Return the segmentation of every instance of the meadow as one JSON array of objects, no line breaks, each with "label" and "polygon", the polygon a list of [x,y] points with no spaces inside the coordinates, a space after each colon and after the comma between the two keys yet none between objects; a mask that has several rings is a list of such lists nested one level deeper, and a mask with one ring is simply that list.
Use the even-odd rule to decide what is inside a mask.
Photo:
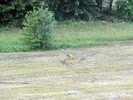
[{"label": "meadow", "polygon": [[[86,47],[106,44],[120,42],[120,43],[127,42],[132,42],[133,38],[133,23],[129,22],[114,22],[98,21],[82,22],[84,21],[77,22],[73,22],[68,21],[64,22],[59,22],[55,28],[54,32],[53,33],[53,49],[59,49],[63,48],[64,49],[69,48],[73,48]],[[23,40],[22,42],[23,33],[23,30],[18,28],[11,28],[7,27],[2,28],[1,26],[0,31],[0,52],[14,52],[27,51],[31,51],[28,45],[25,44]]]},{"label": "meadow", "polygon": [[[127,22],[117,22],[95,21],[97,22],[92,21],[90,22],[64,22],[58,23],[53,34],[54,50],[49,51],[35,50],[30,50],[29,46],[25,44],[22,40],[23,34],[23,30],[19,28],[10,28],[8,27],[0,28],[0,53],[0,72],[0,100],[133,100],[133,41],[133,23]],[[66,56],[69,54],[71,57]]]}]

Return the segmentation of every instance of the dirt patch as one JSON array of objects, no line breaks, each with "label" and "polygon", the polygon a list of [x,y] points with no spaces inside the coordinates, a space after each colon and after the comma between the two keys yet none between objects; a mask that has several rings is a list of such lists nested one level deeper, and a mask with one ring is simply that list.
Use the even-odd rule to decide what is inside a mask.
[{"label": "dirt patch", "polygon": [[24,56],[20,57],[0,57],[0,62],[6,61],[4,62],[9,61],[42,61],[49,60],[55,57],[53,56]]}]

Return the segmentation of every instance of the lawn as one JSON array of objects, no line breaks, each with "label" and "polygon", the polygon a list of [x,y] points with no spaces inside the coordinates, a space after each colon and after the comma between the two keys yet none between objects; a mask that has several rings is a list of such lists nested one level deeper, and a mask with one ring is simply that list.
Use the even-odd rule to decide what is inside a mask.
[{"label": "lawn", "polygon": [[[85,48],[81,48],[62,50],[58,50],[43,52],[37,52],[15,53],[0,53],[0,100],[133,100],[133,44],[121,44],[118,46],[113,45],[105,46],[100,46]],[[72,56],[71,58],[67,58],[67,54],[71,54]]]},{"label": "lawn", "polygon": [[[129,22],[115,22],[97,21],[92,21],[88,22],[64,22],[58,23],[58,24],[55,28],[55,29],[53,33],[53,38],[54,48],[57,49],[66,48],[85,47],[92,46],[117,42],[131,42],[133,39],[133,23]],[[0,28],[0,52],[4,52],[25,51],[30,51],[30,49],[22,40],[22,30],[17,28]]]}]

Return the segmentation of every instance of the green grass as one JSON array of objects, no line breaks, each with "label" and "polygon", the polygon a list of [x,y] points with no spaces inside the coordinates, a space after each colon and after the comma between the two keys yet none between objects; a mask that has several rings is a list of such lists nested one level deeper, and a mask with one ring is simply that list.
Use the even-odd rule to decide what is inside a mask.
[{"label": "green grass", "polygon": [[126,22],[120,23],[114,23],[102,21],[98,22],[93,22],[93,21],[91,22],[82,22],[66,23],[58,25],[57,27],[54,41],[55,41],[56,45],[58,48],[69,47],[73,47],[90,46],[102,44],[105,44],[111,42],[116,42],[129,41],[133,40],[133,23],[124,23]]},{"label": "green grass", "polygon": [[0,52],[14,52],[21,51],[25,51],[29,50],[29,47],[21,40],[22,38],[22,33],[21,35],[22,31],[21,29],[13,28],[0,28]]},{"label": "green grass", "polygon": [[[73,48],[78,47],[91,46],[105,44],[112,42],[119,42],[132,41],[133,39],[133,23],[127,22],[117,22],[111,23],[113,22],[97,21],[92,21],[90,22],[66,22],[58,23],[58,24],[55,29],[54,34],[54,48],[58,49],[63,48]],[[24,44],[25,43],[21,40],[22,36],[22,31],[21,29],[5,28],[0,28],[0,52],[4,52],[19,51],[28,51],[30,50],[28,46]]]}]

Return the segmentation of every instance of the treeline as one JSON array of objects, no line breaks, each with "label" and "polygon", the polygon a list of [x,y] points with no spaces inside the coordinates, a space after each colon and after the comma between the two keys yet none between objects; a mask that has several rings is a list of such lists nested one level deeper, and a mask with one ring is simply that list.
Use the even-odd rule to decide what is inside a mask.
[{"label": "treeline", "polygon": [[[87,20],[99,18],[103,13],[109,14],[112,12],[112,8],[113,0],[109,0],[109,2],[108,7],[107,9],[103,9],[103,1],[108,1],[108,0],[0,0],[0,23],[1,25],[5,25],[13,22],[13,23],[17,25],[21,25],[22,22],[24,17],[27,12],[42,6],[45,8],[45,7],[49,8],[49,10],[53,12],[56,20],[65,20],[72,19],[83,20]],[[128,20],[133,20],[133,0],[117,0],[116,5],[116,9],[115,13],[116,13],[118,17]]]}]

